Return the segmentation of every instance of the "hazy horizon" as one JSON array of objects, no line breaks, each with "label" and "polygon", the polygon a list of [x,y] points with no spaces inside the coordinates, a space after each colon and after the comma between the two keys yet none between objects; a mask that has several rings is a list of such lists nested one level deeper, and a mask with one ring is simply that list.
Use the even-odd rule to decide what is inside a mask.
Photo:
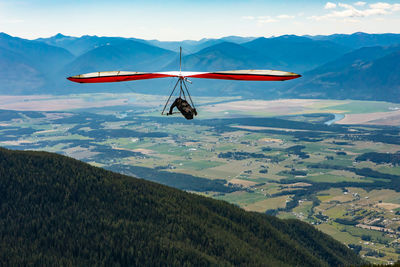
[{"label": "hazy horizon", "polygon": [[197,39],[192,39],[170,40],[162,40],[155,38],[140,38],[136,36],[129,36],[107,35],[84,34],[82,35],[68,35],[61,32],[47,36],[40,36],[33,38],[27,38],[20,36],[11,34],[3,31],[2,33],[15,37],[21,38],[29,40],[36,40],[41,38],[45,39],[54,37],[60,34],[67,37],[80,38],[86,36],[109,37],[114,38],[112,37],[119,38],[131,38],[142,39],[148,41],[154,41],[154,40],[162,42],[176,42],[193,41],[197,42],[203,40],[215,39],[219,39],[231,37],[252,38],[272,38],[284,36],[290,36],[290,35],[302,37],[315,36],[343,35],[351,35],[359,33],[368,34],[400,34],[396,32],[367,32],[361,31],[349,33],[343,33],[339,32],[330,34],[305,34],[301,35],[293,34],[286,34],[266,36],[253,36],[247,35],[249,36],[237,35],[229,35],[218,37],[204,37]]},{"label": "hazy horizon", "polygon": [[145,2],[120,0],[112,3],[108,1],[80,1],[58,2],[46,0],[17,1],[0,0],[0,29],[11,35],[29,39],[52,36],[60,32],[65,35],[72,36],[90,35],[132,37],[144,39],[154,39],[165,41],[198,40],[204,38],[220,38],[226,36],[258,36],[268,37],[288,34],[303,35],[328,35],[336,33],[350,34],[356,32],[379,33],[400,33],[400,2],[392,1],[344,1],[340,2],[315,0],[311,1],[297,1],[291,0],[280,2],[252,0],[246,1],[228,1],[224,0],[195,2],[191,1],[175,0],[166,3],[162,1],[155,1]]}]

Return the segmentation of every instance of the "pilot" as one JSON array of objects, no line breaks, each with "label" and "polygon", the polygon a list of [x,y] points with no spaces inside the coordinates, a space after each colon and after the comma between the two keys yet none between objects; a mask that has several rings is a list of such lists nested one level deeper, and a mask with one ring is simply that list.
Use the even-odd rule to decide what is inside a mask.
[{"label": "pilot", "polygon": [[176,106],[177,108],[187,120],[189,120],[193,119],[194,116],[197,116],[197,112],[195,108],[192,108],[188,102],[180,97],[178,97],[173,103],[170,108],[169,113],[167,113],[167,115],[171,115],[173,114],[173,110]]}]

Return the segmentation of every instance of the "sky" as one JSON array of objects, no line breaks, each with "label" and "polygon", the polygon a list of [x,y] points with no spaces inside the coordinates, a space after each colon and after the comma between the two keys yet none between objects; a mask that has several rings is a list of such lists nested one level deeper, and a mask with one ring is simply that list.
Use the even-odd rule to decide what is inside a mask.
[{"label": "sky", "polygon": [[370,33],[400,33],[400,0],[394,1],[328,1],[312,0],[308,1],[300,0],[263,1],[259,0],[170,0],[166,1],[156,0],[66,0],[0,0],[0,31],[15,36],[31,39],[42,37],[49,37],[58,33],[73,36],[91,35],[132,37],[146,39],[156,39],[164,41],[197,40],[204,38],[218,38],[232,35],[257,37],[262,36],[267,37],[287,34],[306,35],[326,35],[336,33],[352,33],[360,31]]}]

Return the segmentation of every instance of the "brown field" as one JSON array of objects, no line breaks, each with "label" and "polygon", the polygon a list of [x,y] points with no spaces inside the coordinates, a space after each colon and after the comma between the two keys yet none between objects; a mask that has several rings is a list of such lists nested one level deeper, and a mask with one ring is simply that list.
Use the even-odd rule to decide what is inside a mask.
[{"label": "brown field", "polygon": [[302,182],[298,182],[296,183],[291,184],[287,184],[284,186],[289,187],[307,187],[311,186],[311,184]]},{"label": "brown field", "polygon": [[5,109],[25,111],[58,111],[75,109],[84,108],[96,108],[109,106],[113,106],[126,105],[126,99],[114,100],[94,102],[88,102],[81,99],[55,99],[57,100],[51,99],[45,100],[39,99],[41,100],[31,100],[27,102],[23,102],[5,103],[0,104],[0,108]]},{"label": "brown field", "polygon": [[236,178],[232,179],[229,182],[233,184],[243,185],[244,187],[248,187],[253,186],[258,183],[252,181],[244,180]]},{"label": "brown field", "polygon": [[139,152],[146,155],[152,154],[156,154],[157,153],[153,150],[148,149],[138,148],[139,149],[134,149],[129,151],[135,152]]},{"label": "brown field", "polygon": [[33,141],[27,140],[15,140],[10,141],[2,141],[1,144],[4,145],[8,145],[12,146],[24,144],[33,143]]},{"label": "brown field", "polygon": [[100,153],[96,152],[93,152],[86,148],[84,148],[79,146],[77,147],[68,148],[64,150],[67,155],[77,159],[82,159],[94,156]]},{"label": "brown field", "polygon": [[310,131],[308,130],[291,129],[285,128],[268,127],[258,126],[253,126],[237,125],[235,126],[230,126],[232,127],[241,129],[250,130],[280,130],[290,132],[306,131]]},{"label": "brown field", "polygon": [[59,131],[56,129],[52,129],[50,130],[44,130],[35,132],[36,135],[41,134],[55,132]]},{"label": "brown field", "polygon": [[344,202],[348,202],[353,200],[353,198],[352,194],[343,195],[342,193],[342,195],[338,195],[333,197],[328,200],[331,201],[337,201],[342,203]]},{"label": "brown field", "polygon": [[118,150],[122,150],[134,152],[140,152],[140,153],[148,155],[149,154],[156,154],[156,152],[152,150],[148,149],[140,149],[142,148],[134,149],[130,149],[126,148],[118,147],[113,146],[112,148]]},{"label": "brown field", "polygon": [[238,101],[213,105],[205,107],[205,110],[212,112],[219,112],[232,110],[253,111],[259,112],[260,111],[269,113],[280,114],[292,114],[304,112],[305,110],[311,108],[321,100],[299,99],[285,99],[283,100],[264,101],[262,100],[250,100]]},{"label": "brown field", "polygon": [[[0,109],[16,110],[23,111],[61,111],[85,108],[96,108],[116,106],[124,106],[133,105],[130,101],[130,97],[136,97],[136,94],[121,94],[119,95],[103,93],[104,94],[93,94],[93,96],[83,95],[56,96],[48,95],[35,95],[13,96],[0,96]],[[154,100],[151,101],[148,96],[139,95],[140,101],[135,101],[134,106],[152,106],[152,107],[160,105],[160,101],[154,101],[155,96],[149,96]]]},{"label": "brown field", "polygon": [[339,124],[354,124],[377,125],[391,125],[396,126],[400,124],[400,110],[396,110],[398,111],[384,112],[380,112],[361,114],[346,114],[344,118],[336,123]]},{"label": "brown field", "polygon": [[272,143],[280,143],[284,142],[280,139],[272,138],[264,138],[257,140],[261,142]]},{"label": "brown field", "polygon": [[246,205],[243,207],[245,210],[252,211],[264,212],[269,209],[271,209],[284,208],[286,204],[287,196],[282,196],[274,198],[269,198],[261,201]]},{"label": "brown field", "polygon": [[387,210],[391,210],[395,209],[400,208],[400,204],[388,203],[380,203],[376,204],[377,207],[387,209]]}]

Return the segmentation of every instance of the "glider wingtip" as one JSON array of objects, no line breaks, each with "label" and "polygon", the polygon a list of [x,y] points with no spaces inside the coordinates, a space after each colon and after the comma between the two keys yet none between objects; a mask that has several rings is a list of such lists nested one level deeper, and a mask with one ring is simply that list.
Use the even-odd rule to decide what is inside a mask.
[{"label": "glider wingtip", "polygon": [[73,82],[78,82],[76,78],[73,76],[69,76],[71,77],[67,77],[66,79]]},{"label": "glider wingtip", "polygon": [[293,79],[296,79],[302,77],[302,75],[296,73],[292,73]]},{"label": "glider wingtip", "polygon": [[289,80],[291,80],[296,79],[302,77],[302,75],[294,73],[291,73],[287,78],[282,81]]}]

